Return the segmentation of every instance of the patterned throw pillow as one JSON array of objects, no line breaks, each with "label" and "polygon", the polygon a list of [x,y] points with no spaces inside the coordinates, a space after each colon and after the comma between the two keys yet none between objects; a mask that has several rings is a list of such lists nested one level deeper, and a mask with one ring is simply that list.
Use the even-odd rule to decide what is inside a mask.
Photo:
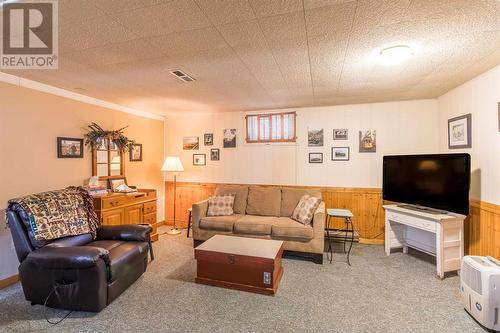
[{"label": "patterned throw pillow", "polygon": [[207,216],[227,216],[233,214],[233,207],[235,198],[235,194],[229,194],[225,195],[218,195],[209,197],[208,201],[209,205],[208,206]]},{"label": "patterned throw pillow", "polygon": [[314,213],[320,204],[322,199],[315,197],[311,196],[306,194],[306,195],[302,196],[293,213],[291,218],[305,225],[310,225],[313,218]]}]

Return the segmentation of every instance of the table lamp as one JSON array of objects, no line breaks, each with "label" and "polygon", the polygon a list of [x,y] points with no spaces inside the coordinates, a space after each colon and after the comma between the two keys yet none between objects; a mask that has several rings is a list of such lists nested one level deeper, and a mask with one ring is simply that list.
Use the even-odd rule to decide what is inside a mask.
[{"label": "table lamp", "polygon": [[166,234],[172,235],[176,235],[181,233],[181,231],[177,229],[175,224],[176,218],[176,177],[178,172],[184,171],[183,166],[179,157],[175,156],[167,156],[167,157],[160,171],[167,172],[174,172],[174,197],[173,220],[173,228]]}]

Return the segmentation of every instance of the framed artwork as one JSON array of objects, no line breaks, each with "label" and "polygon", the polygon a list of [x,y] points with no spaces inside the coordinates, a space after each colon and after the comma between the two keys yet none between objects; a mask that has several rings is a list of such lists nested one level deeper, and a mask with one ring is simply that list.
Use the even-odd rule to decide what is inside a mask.
[{"label": "framed artwork", "polygon": [[111,192],[115,192],[116,188],[122,184],[127,185],[127,181],[125,177],[122,177],[118,178],[109,178],[108,181],[108,187],[113,191]]},{"label": "framed artwork", "polygon": [[183,150],[198,150],[199,148],[199,137],[195,136],[191,136],[187,137],[184,137],[183,140]]},{"label": "framed artwork", "polygon": [[366,130],[364,131],[359,131],[359,152],[362,153],[375,153],[376,151],[376,130]]},{"label": "framed artwork", "polygon": [[62,137],[57,137],[57,152],[58,158],[83,158],[83,154],[84,146],[83,139]]},{"label": "framed artwork", "polygon": [[193,154],[193,165],[198,166],[202,166],[206,165],[206,154]]},{"label": "framed artwork", "polygon": [[324,138],[324,130],[322,129],[308,129],[308,146],[323,146]]},{"label": "framed artwork", "polygon": [[129,160],[132,161],[142,161],[142,144],[137,144],[137,143],[132,145],[129,151]]},{"label": "framed artwork", "polygon": [[453,149],[472,148],[472,135],[471,131],[472,127],[472,114],[467,114],[465,115],[459,116],[448,120],[448,149]]},{"label": "framed artwork", "polygon": [[213,144],[213,133],[207,133],[205,134],[204,135],[204,145],[207,146],[212,146]]},{"label": "framed artwork", "polygon": [[235,148],[236,146],[236,129],[224,129],[223,132],[223,147],[226,148]]},{"label": "framed artwork", "polygon": [[348,138],[348,129],[333,129],[333,140],[347,140]]},{"label": "framed artwork", "polygon": [[309,153],[309,163],[323,163],[323,153]]},{"label": "framed artwork", "polygon": [[212,161],[219,161],[220,159],[220,150],[218,149],[211,149],[210,152],[210,156]]},{"label": "framed artwork", "polygon": [[349,161],[350,157],[350,148],[348,147],[332,147],[331,150],[332,155],[331,158],[332,161]]}]

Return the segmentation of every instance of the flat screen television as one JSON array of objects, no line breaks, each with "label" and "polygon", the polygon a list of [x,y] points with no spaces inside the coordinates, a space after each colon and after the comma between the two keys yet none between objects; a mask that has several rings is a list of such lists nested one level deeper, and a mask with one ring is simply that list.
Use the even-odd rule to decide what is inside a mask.
[{"label": "flat screen television", "polygon": [[467,215],[469,210],[470,166],[470,154],[460,153],[462,154],[440,154],[383,156],[383,199],[390,201],[427,207]]}]

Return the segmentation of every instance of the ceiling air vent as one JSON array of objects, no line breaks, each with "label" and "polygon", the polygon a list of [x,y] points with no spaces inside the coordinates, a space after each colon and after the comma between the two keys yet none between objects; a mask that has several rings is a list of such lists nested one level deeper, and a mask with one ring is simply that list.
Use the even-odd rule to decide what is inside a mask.
[{"label": "ceiling air vent", "polygon": [[191,82],[195,81],[195,79],[187,74],[183,72],[180,70],[174,70],[169,72],[176,77],[184,82]]}]

